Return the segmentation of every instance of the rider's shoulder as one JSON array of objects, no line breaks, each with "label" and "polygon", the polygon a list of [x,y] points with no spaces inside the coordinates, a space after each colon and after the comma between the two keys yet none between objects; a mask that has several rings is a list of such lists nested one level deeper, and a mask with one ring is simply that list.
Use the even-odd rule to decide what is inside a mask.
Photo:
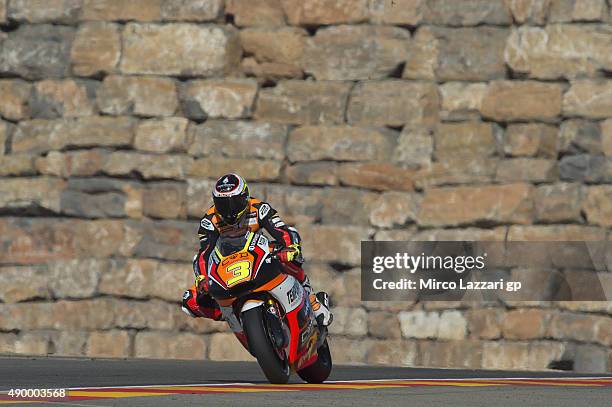
[{"label": "rider's shoulder", "polygon": [[207,211],[206,211],[204,216],[200,219],[200,227],[206,230],[211,231],[215,231],[216,227],[215,216],[215,209],[213,204]]},{"label": "rider's shoulder", "polygon": [[269,214],[273,212],[274,210],[269,203],[253,198],[251,198],[251,202],[250,203],[252,208],[254,208],[257,212],[258,216],[260,219],[264,219]]}]

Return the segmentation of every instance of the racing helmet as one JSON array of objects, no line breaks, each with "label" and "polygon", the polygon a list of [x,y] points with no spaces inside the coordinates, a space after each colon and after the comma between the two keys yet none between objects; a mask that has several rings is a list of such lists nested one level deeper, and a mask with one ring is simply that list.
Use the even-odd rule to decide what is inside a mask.
[{"label": "racing helmet", "polygon": [[248,211],[250,199],[250,193],[246,181],[240,175],[233,173],[229,173],[219,178],[216,183],[212,195],[216,213],[225,224],[232,225],[237,224]]}]

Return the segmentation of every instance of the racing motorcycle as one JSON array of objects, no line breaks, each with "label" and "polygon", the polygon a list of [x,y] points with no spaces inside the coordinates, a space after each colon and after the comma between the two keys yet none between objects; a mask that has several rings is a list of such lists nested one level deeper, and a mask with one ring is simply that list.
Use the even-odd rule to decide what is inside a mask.
[{"label": "racing motorcycle", "polygon": [[239,237],[222,236],[218,239],[214,250],[209,257],[207,272],[208,293],[218,302],[224,318],[240,342],[257,360],[266,377],[271,383],[284,384],[288,382],[291,372],[295,372],[308,383],[320,383],[327,379],[332,369],[332,360],[327,340],[327,328],[317,322],[307,293],[297,279],[282,272],[282,267],[276,255],[281,248],[259,232],[249,232]]}]

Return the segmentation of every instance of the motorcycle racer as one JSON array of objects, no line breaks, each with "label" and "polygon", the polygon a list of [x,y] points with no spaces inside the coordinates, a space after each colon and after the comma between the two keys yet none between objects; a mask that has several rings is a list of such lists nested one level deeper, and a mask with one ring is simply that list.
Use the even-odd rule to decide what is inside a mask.
[{"label": "motorcycle racer", "polygon": [[296,278],[302,284],[308,295],[318,323],[327,326],[332,322],[333,316],[329,309],[329,298],[326,292],[314,293],[309,281],[302,267],[304,261],[301,251],[301,239],[296,229],[285,224],[274,209],[267,203],[251,197],[247,183],[239,174],[230,173],[218,178],[212,193],[214,203],[201,219],[198,232],[200,244],[200,248],[193,260],[195,284],[183,293],[182,310],[192,317],[204,317],[219,321],[223,317],[218,304],[208,293],[207,271],[207,260],[214,249],[218,236],[237,236],[245,233],[249,230],[255,232],[261,228],[265,229],[281,248],[276,254],[285,272]]}]

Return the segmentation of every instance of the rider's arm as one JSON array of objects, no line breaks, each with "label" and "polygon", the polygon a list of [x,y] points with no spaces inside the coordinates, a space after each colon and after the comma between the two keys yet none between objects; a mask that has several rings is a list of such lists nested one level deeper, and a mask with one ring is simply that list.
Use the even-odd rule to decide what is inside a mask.
[{"label": "rider's arm", "polygon": [[286,225],[282,220],[275,209],[274,209],[267,203],[261,202],[254,205],[258,210],[258,216],[261,226],[278,242],[287,247],[295,245],[300,245],[301,239],[296,229],[293,227]]},{"label": "rider's arm", "polygon": [[200,245],[200,251],[207,250],[210,246],[214,246],[214,245],[219,234],[218,231],[214,225],[211,220],[212,216],[210,215],[206,215],[201,219],[198,230],[198,234]]},{"label": "rider's arm", "polygon": [[214,249],[219,233],[211,221],[209,215],[207,215],[201,219],[198,231],[200,247],[198,254],[194,259],[194,272],[197,278],[200,274],[205,273],[206,261]]}]

